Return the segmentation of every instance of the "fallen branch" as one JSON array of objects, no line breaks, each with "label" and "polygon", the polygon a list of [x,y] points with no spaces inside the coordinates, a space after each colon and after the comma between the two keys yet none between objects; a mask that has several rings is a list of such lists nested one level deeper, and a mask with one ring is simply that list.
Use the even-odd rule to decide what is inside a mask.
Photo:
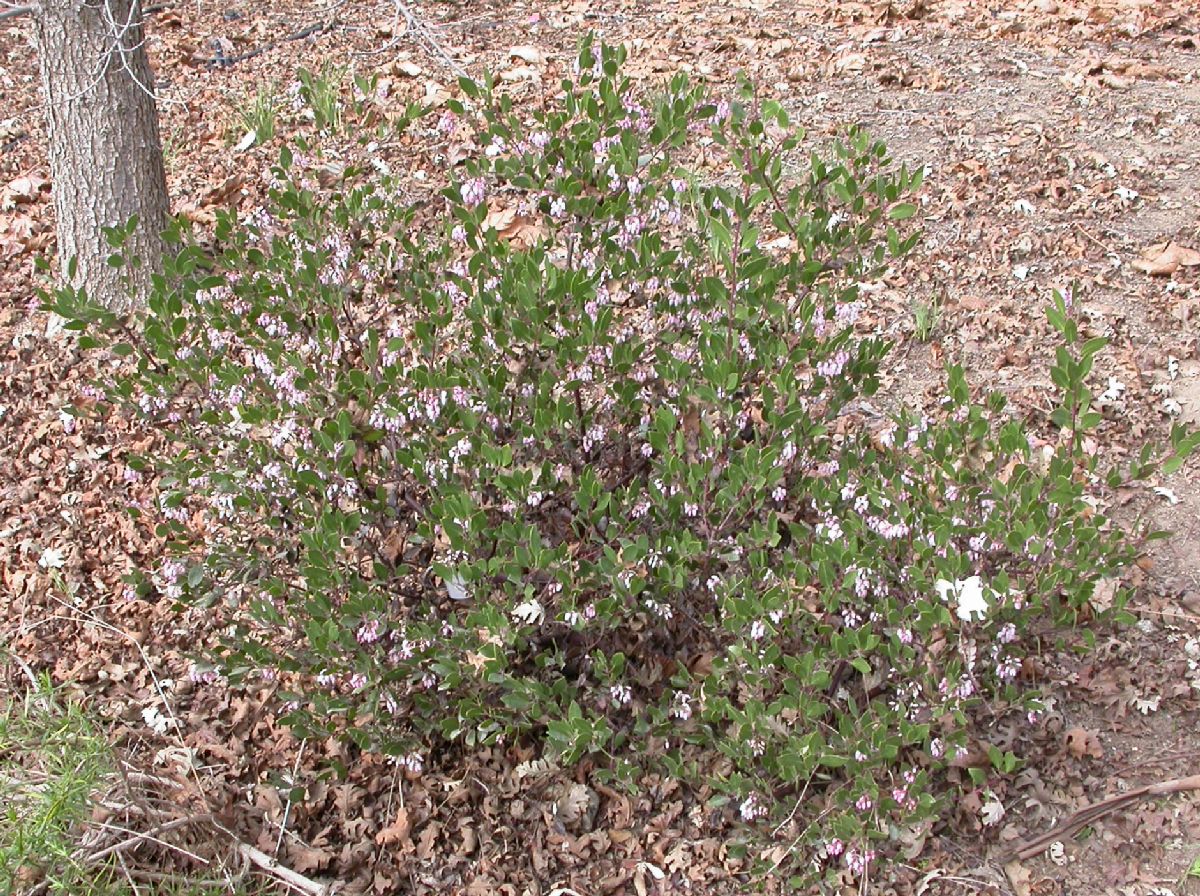
[{"label": "fallen branch", "polygon": [[399,19],[404,18],[406,28],[403,33],[413,35],[423,42],[434,55],[440,58],[445,65],[459,77],[465,77],[469,73],[445,49],[439,41],[432,28],[423,20],[414,14],[410,8],[401,0],[393,0],[394,14],[392,29],[394,36],[385,46],[373,52],[372,55],[385,53],[397,43],[401,35],[398,31]]},{"label": "fallen branch", "polygon": [[1017,846],[1002,860],[1026,859],[1038,854],[1053,842],[1070,836],[1083,827],[1096,821],[1123,806],[1146,797],[1160,796],[1200,789],[1200,774],[1139,787],[1082,808],[1047,832]]},{"label": "fallen branch", "polygon": [[328,896],[329,888],[285,867],[274,858],[247,844],[241,842],[237,844],[237,850],[241,856],[264,872],[276,878],[292,888],[310,896]]},{"label": "fallen branch", "polygon": [[230,57],[223,56],[218,48],[217,54],[208,63],[210,67],[228,67],[263,54],[285,43],[298,41],[319,33],[324,33],[332,29],[335,24],[334,19],[311,24],[289,34],[284,37],[238,55]]}]

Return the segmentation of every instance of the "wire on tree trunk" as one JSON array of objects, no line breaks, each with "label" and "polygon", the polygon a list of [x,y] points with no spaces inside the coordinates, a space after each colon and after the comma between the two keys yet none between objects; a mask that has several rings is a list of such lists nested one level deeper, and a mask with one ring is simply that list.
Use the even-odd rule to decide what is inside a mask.
[{"label": "wire on tree trunk", "polygon": [[19,16],[33,13],[34,9],[30,6],[22,6],[10,7],[6,4],[0,4],[0,6],[6,7],[0,12],[0,21]]},{"label": "wire on tree trunk", "polygon": [[[17,17],[23,15],[32,14],[37,10],[32,6],[13,6],[9,4],[0,2],[0,21]],[[144,15],[150,15],[165,10],[168,4],[159,4],[148,7],[144,10]]]}]

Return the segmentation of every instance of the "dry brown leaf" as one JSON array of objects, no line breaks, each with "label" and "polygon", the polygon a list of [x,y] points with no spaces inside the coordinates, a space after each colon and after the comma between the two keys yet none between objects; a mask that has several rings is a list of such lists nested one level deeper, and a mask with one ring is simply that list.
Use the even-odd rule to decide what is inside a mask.
[{"label": "dry brown leaf", "polygon": [[488,212],[483,222],[483,229],[495,229],[499,235],[506,230],[513,225],[517,217],[516,207],[494,207],[489,206]]},{"label": "dry brown leaf", "polygon": [[931,824],[927,821],[901,829],[899,836],[899,841],[901,845],[901,854],[910,861],[914,860],[924,852],[926,842],[930,832]]},{"label": "dry brown leaf", "polygon": [[1171,69],[1165,66],[1140,62],[1134,62],[1127,69],[1125,73],[1133,77],[1148,80],[1171,79],[1176,75]]},{"label": "dry brown leaf", "polygon": [[430,858],[433,854],[435,845],[442,828],[441,822],[431,821],[423,828],[419,837],[419,841],[417,849],[417,857],[423,860]]},{"label": "dry brown leaf", "polygon": [[306,874],[310,872],[323,870],[333,860],[334,856],[330,851],[316,847],[311,847],[301,844],[293,844],[288,850],[288,865],[295,871],[301,874]]},{"label": "dry brown leaf", "polygon": [[1099,580],[1095,586],[1089,603],[1091,607],[1098,611],[1106,611],[1112,607],[1119,582],[1116,578],[1107,577]]},{"label": "dry brown leaf", "polygon": [[483,223],[484,229],[494,229],[500,238],[521,248],[530,248],[547,237],[550,232],[542,217],[532,217],[519,215],[514,207],[504,208],[490,209]]},{"label": "dry brown leaf", "polygon": [[396,566],[401,558],[406,541],[405,535],[398,527],[390,531],[381,544],[379,550],[380,557],[390,566]]},{"label": "dry brown leaf", "polygon": [[330,189],[342,179],[345,175],[346,165],[334,162],[320,165],[316,170],[317,179],[320,186],[326,189]]},{"label": "dry brown leaf", "polygon": [[540,74],[539,70],[531,66],[518,66],[504,71],[500,73],[500,79],[506,82],[525,81],[523,80],[535,81],[540,78]]},{"label": "dry brown leaf", "polygon": [[391,65],[391,70],[395,75],[403,77],[412,78],[420,76],[424,71],[421,66],[409,60],[397,60]]},{"label": "dry brown leaf", "polygon": [[580,825],[585,829],[590,828],[599,805],[599,797],[590,787],[575,782],[565,787],[554,808],[556,817],[565,826]]},{"label": "dry brown leaf", "polygon": [[702,425],[699,401],[690,397],[688,406],[684,413],[681,425],[684,433],[685,447],[689,461],[694,462],[698,454]]},{"label": "dry brown leaf", "polygon": [[470,143],[459,141],[450,144],[446,150],[447,159],[450,166],[456,166],[471,157],[473,153],[473,147]]},{"label": "dry brown leaf", "polygon": [[376,834],[375,841],[378,845],[385,846],[398,845],[403,848],[410,845],[411,824],[408,811],[402,805],[397,811],[395,819],[391,824],[383,828]]},{"label": "dry brown leaf", "polygon": [[1200,266],[1200,251],[1171,242],[1153,244],[1141,251],[1140,257],[1132,262],[1133,268],[1153,276],[1169,276],[1177,271],[1179,267],[1189,267]]},{"label": "dry brown leaf", "polygon": [[1032,873],[1018,861],[1014,860],[1004,866],[1005,873],[1016,896],[1030,896]]},{"label": "dry brown leaf", "polygon": [[49,180],[34,173],[30,173],[18,177],[9,182],[4,189],[0,206],[9,209],[17,205],[35,202],[43,194],[49,194],[50,184]]},{"label": "dry brown leaf", "polygon": [[991,308],[994,303],[983,297],[972,295],[962,295],[956,301],[957,306],[965,310],[972,311],[985,311]]},{"label": "dry brown leaf", "polygon": [[1065,745],[1072,756],[1076,758],[1087,756],[1097,759],[1103,758],[1103,749],[1096,733],[1077,726],[1067,730],[1064,734]]},{"label": "dry brown leaf", "polygon": [[852,52],[839,57],[834,63],[834,70],[839,73],[846,72],[855,73],[863,71],[867,65],[867,58],[864,53],[856,52]]},{"label": "dry brown leaf", "polygon": [[546,61],[546,56],[544,52],[538,48],[531,45],[520,45],[509,48],[509,56],[521,59],[523,61],[532,65],[540,65]]},{"label": "dry brown leaf", "polygon": [[537,218],[519,217],[511,231],[503,234],[513,244],[521,248],[529,249],[546,239],[549,235],[549,230],[543,218]]},{"label": "dry brown leaf", "polygon": [[972,789],[962,794],[958,799],[956,808],[959,815],[975,827],[979,827],[977,820],[983,805],[978,789]]},{"label": "dry brown leaf", "polygon": [[45,231],[37,235],[37,226],[33,220],[26,216],[18,216],[8,222],[0,222],[0,259],[14,257],[27,251],[35,251],[46,246],[49,241],[50,233]]},{"label": "dry brown leaf", "polygon": [[228,177],[220,184],[212,187],[205,191],[200,201],[201,206],[222,205],[227,203],[231,197],[245,185],[246,181],[245,175],[238,173]]},{"label": "dry brown leaf", "polygon": [[469,825],[464,825],[460,831],[462,839],[455,849],[458,855],[473,855],[478,845],[478,836],[474,828]]}]

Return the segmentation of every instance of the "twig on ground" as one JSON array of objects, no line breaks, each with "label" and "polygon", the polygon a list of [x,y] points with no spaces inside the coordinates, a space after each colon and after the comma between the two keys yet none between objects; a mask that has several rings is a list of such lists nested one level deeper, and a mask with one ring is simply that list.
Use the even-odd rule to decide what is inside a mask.
[{"label": "twig on ground", "polygon": [[[98,861],[110,855],[115,858],[128,878],[131,873],[124,860],[124,852],[135,844],[148,841],[156,842],[206,864],[205,860],[169,843],[157,840],[156,834],[191,823],[206,821],[228,836],[237,854],[247,863],[257,867],[294,890],[309,896],[329,896],[329,889],[286,867],[276,860],[243,842],[210,811],[210,813],[173,820],[142,834],[130,831],[132,838],[94,854],[92,858]],[[182,726],[175,715],[154,667],[141,644],[126,631],[103,620],[88,611],[73,607],[57,595],[51,594],[52,599],[82,619],[84,623],[123,637],[131,643],[137,651],[160,699],[171,725],[171,729],[180,744],[184,745]],[[208,805],[208,799],[196,770],[193,766],[189,770],[198,788],[199,797]],[[55,614],[52,618],[76,621],[73,617]],[[35,627],[49,620],[44,619],[30,627]],[[127,770],[120,768],[122,774],[127,774]]]},{"label": "twig on ground", "polygon": [[[182,789],[186,787],[184,783],[174,779],[156,775],[149,774],[127,767],[125,777],[129,782],[147,785],[152,785],[170,789]],[[123,764],[128,767],[128,762]]]},{"label": "twig on ground", "polygon": [[1069,836],[1079,829],[1098,820],[1125,805],[1146,797],[1159,796],[1200,789],[1200,773],[1191,776],[1143,786],[1084,807],[1047,832],[1018,845],[1004,857],[1006,861],[1012,859],[1026,859],[1038,854],[1053,842]]},{"label": "twig on ground", "polygon": [[[136,880],[154,883],[163,883],[178,886],[180,882],[180,874],[176,872],[169,872],[153,871],[137,867],[129,869],[129,876]],[[207,888],[219,892],[234,892],[229,879],[205,878],[199,878],[188,875],[187,880],[187,886],[199,893]]]},{"label": "twig on ground", "polygon": [[396,34],[399,20],[403,17],[406,27],[404,34],[411,34],[421,41],[459,77],[464,77],[468,74],[465,68],[449,55],[435,35],[432,28],[414,14],[408,6],[400,0],[393,0],[394,11],[392,29],[395,36],[382,47],[366,55],[378,55],[386,52],[396,45],[401,35]]},{"label": "twig on ground", "polygon": [[275,848],[275,856],[277,856],[282,846],[286,832],[293,801],[291,795],[295,788],[295,783],[298,776],[301,761],[308,739],[303,739],[300,744],[294,764],[291,779],[289,783],[289,794],[280,825],[280,828]]},{"label": "twig on ground", "polygon": [[[155,670],[154,666],[141,643],[128,632],[102,619],[85,609],[74,607],[56,594],[49,592],[49,596],[72,615],[53,614],[48,618],[58,618],[90,625],[117,635],[130,643],[137,652],[159,698],[166,716],[170,723],[169,730],[178,745],[187,751],[183,727],[175,714],[162,682]],[[210,814],[213,810],[203,783],[195,766],[189,762],[185,773],[195,785],[197,795]],[[119,762],[116,768],[129,794],[134,792],[128,777],[128,770]],[[116,858],[123,864],[122,852],[116,852]]]},{"label": "twig on ground", "polygon": [[29,683],[31,690],[35,691],[39,690],[41,686],[32,668],[19,657],[11,653],[9,657],[13,662],[17,664],[25,676]]},{"label": "twig on ground", "polygon": [[204,858],[160,839],[159,835],[191,824],[212,821],[212,815],[205,814],[174,819],[155,826],[146,832],[136,832],[106,824],[102,825],[105,829],[131,834],[129,838],[118,842],[91,854],[83,858],[84,863],[92,868],[111,855],[131,849],[147,842],[154,843],[180,853],[192,860],[204,865],[210,864]]},{"label": "twig on ground", "polygon": [[264,872],[276,878],[292,888],[310,896],[328,896],[330,890],[326,885],[320,884],[284,866],[280,862],[257,849],[243,842],[236,842],[236,849],[241,856]]},{"label": "twig on ground", "polygon": [[323,33],[333,28],[335,22],[332,18],[328,20],[311,24],[289,34],[284,37],[238,55],[230,57],[219,57],[209,62],[210,66],[228,67],[263,54],[285,43],[298,41],[319,33]]},{"label": "twig on ground", "polygon": [[1081,225],[1075,222],[1075,227],[1078,232],[1090,241],[1105,251],[1106,255],[1119,257],[1119,254],[1111,247],[1093,235]]}]

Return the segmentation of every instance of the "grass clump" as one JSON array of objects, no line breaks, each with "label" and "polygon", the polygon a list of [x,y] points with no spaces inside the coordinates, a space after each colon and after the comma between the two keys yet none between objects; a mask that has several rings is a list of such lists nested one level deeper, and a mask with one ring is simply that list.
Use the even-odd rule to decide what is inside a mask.
[{"label": "grass clump", "polygon": [[276,133],[278,120],[282,106],[282,100],[276,84],[264,84],[259,86],[253,95],[247,97],[235,107],[235,111],[241,134],[254,133],[253,145],[260,145],[271,142]]},{"label": "grass clump", "polygon": [[105,738],[78,704],[61,701],[49,678],[42,675],[22,698],[11,700],[0,714],[0,889],[13,893],[40,883],[51,893],[85,893],[94,873],[80,866],[75,857],[79,828],[89,820],[95,794],[113,772],[111,754]]}]

